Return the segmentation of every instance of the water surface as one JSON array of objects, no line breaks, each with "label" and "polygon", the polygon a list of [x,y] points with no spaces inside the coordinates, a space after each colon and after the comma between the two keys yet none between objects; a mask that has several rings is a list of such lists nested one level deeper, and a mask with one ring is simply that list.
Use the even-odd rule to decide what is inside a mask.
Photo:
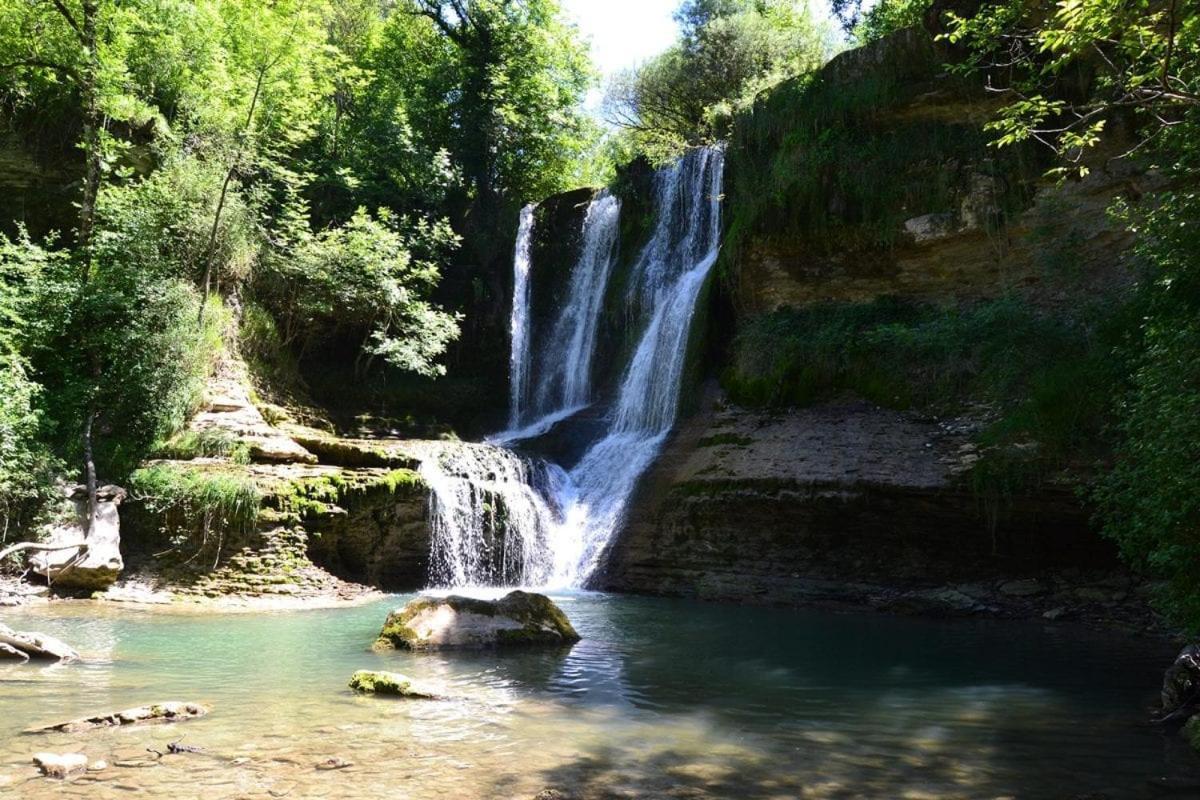
[{"label": "water surface", "polygon": [[[51,667],[0,667],[0,790],[21,797],[131,797],[530,798],[547,787],[577,798],[1073,798],[1096,792],[1118,799],[1152,797],[1151,779],[1195,776],[1196,759],[1144,722],[1170,648],[1151,641],[1027,623],[949,622],[738,607],[582,593],[557,597],[585,639],[569,650],[460,654],[371,653],[368,649],[388,609],[405,598],[352,609],[204,616],[70,603],[8,612],[6,623],[62,637],[82,651],[85,663]],[[18,735],[27,727],[172,698],[210,704],[211,716],[185,724],[39,736]],[[116,768],[67,785],[31,777],[31,752],[80,750],[111,762],[143,755],[180,737],[206,753],[166,757],[150,768]],[[426,702],[356,697],[345,688],[351,672],[364,668],[391,669],[438,684],[451,700]],[[333,756],[356,762],[348,771],[320,772],[313,764]]]}]

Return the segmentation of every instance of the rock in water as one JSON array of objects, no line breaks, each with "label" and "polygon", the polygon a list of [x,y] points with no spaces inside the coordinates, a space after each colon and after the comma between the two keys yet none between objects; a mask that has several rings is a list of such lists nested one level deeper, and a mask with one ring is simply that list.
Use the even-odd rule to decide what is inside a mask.
[{"label": "rock in water", "polygon": [[60,732],[74,733],[98,728],[140,724],[178,722],[205,716],[209,710],[200,704],[173,701],[142,706],[27,730],[26,734]]},{"label": "rock in water", "polygon": [[580,638],[564,613],[547,597],[541,594],[513,591],[497,602],[456,596],[416,598],[389,615],[375,645],[377,649],[433,650],[437,649],[502,647],[524,645],[562,645],[577,642]]},{"label": "rock in water", "polygon": [[384,695],[404,697],[414,699],[438,699],[438,695],[427,688],[415,683],[408,677],[395,672],[361,670],[354,673],[349,684],[350,688],[359,693]]},{"label": "rock in water", "polygon": [[75,506],[74,518],[51,528],[46,538],[47,545],[70,544],[82,541],[86,543],[86,549],[81,555],[79,547],[37,553],[29,558],[29,564],[33,571],[60,587],[95,591],[104,589],[114,583],[124,566],[120,550],[120,532],[118,507],[126,495],[125,489],[114,486],[103,486],[98,489],[96,516],[90,532],[85,538],[84,533],[87,527],[88,502],[85,486],[75,486],[69,495]]},{"label": "rock in water", "polygon": [[30,658],[57,660],[67,662],[78,660],[80,655],[72,648],[60,640],[39,633],[16,631],[0,623],[0,656],[20,657],[23,653],[26,660]]},{"label": "rock in water", "polygon": [[1190,644],[1182,650],[1165,674],[1161,694],[1161,713],[1163,718],[1185,719],[1200,710],[1200,644]]},{"label": "rock in water", "polygon": [[88,759],[86,755],[79,753],[58,754],[49,752],[40,752],[33,755],[33,763],[39,768],[43,775],[50,777],[62,779],[72,774],[86,770],[88,766]]},{"label": "rock in water", "polygon": [[9,658],[24,661],[28,661],[30,657],[29,654],[6,643],[0,642],[0,659]]}]

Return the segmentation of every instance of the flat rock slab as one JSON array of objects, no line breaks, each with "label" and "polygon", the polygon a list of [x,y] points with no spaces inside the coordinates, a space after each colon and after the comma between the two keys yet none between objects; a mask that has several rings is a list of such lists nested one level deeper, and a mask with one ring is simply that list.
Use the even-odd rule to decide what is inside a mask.
[{"label": "flat rock slab", "polygon": [[389,615],[375,645],[376,649],[430,650],[573,644],[581,639],[567,617],[549,598],[541,594],[514,591],[497,601],[492,601],[456,596],[440,597],[419,597]]},{"label": "flat rock slab", "polygon": [[100,728],[140,724],[153,724],[179,722],[204,716],[209,713],[208,709],[200,704],[172,701],[157,704],[141,706],[124,710],[55,724],[26,730],[27,734],[59,732],[75,733]]},{"label": "flat rock slab", "polygon": [[4,646],[0,656],[6,655],[17,658],[12,651],[20,651],[28,658],[54,660],[65,662],[79,660],[79,654],[71,647],[58,639],[40,633],[16,631],[0,623],[0,645]]},{"label": "flat rock slab", "polygon": [[79,753],[58,754],[50,752],[40,752],[33,755],[33,762],[44,776],[62,779],[76,773],[86,771],[90,762],[85,754]]}]

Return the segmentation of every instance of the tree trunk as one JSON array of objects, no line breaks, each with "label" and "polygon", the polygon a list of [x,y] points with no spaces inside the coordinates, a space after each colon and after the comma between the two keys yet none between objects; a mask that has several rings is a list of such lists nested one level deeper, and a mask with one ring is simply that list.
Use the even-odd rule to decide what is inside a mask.
[{"label": "tree trunk", "polygon": [[85,424],[83,435],[84,473],[87,495],[87,513],[85,529],[85,537],[90,536],[92,531],[97,512],[98,504],[97,494],[98,490],[98,483],[93,451],[93,428],[97,413],[91,404]]},{"label": "tree trunk", "polygon": [[[83,106],[83,140],[85,155],[85,176],[80,211],[79,243],[81,262],[81,289],[86,290],[92,274],[92,242],[94,233],[96,204],[101,176],[100,127],[102,123],[98,96],[99,62],[96,28],[98,9],[97,0],[82,0],[82,20],[80,36],[86,54],[81,87]],[[91,533],[97,509],[97,479],[93,453],[93,428],[98,412],[95,406],[95,393],[98,389],[102,370],[98,354],[93,350],[90,357],[93,383],[83,434],[84,469],[88,508],[85,537]]]},{"label": "tree trunk", "polygon": [[225,175],[214,216],[206,250],[202,297],[198,314],[198,323],[202,326],[208,297],[210,291],[215,255],[216,243],[222,214],[227,198],[230,184],[239,167],[246,140],[250,132],[261,91],[267,72],[279,59],[264,63],[259,70],[244,126],[240,134],[240,140]]},{"label": "tree trunk", "polygon": [[96,205],[101,175],[100,131],[102,122],[98,96],[99,62],[96,27],[98,12],[98,0],[82,0],[82,21],[80,35],[85,55],[80,86],[83,106],[83,144],[85,156],[85,170],[80,210],[78,242],[82,258],[82,280],[85,285],[90,278],[92,262],[91,247],[94,234]]}]

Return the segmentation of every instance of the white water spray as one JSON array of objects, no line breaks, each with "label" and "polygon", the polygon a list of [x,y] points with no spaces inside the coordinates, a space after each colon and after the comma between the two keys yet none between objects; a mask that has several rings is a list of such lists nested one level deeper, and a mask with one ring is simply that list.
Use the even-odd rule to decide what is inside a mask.
[{"label": "white water spray", "polygon": [[531,264],[531,245],[536,205],[530,205],[523,208],[520,214],[518,231],[514,253],[514,294],[510,322],[511,339],[510,374],[510,428],[518,427],[528,393],[529,349],[530,324],[529,315],[529,275]]},{"label": "white water spray", "polygon": [[[466,446],[461,455],[426,462],[421,471],[433,490],[434,583],[443,586],[489,585],[584,586],[595,572],[620,525],[638,480],[657,456],[676,420],[692,322],[700,292],[718,256],[724,152],[712,147],[694,151],[656,176],[656,229],[632,268],[626,300],[641,333],[600,437],[568,474],[556,465],[529,459],[493,445]],[[540,348],[529,337],[528,245],[520,245],[521,236],[529,236],[524,215],[514,267],[517,276],[513,315],[513,410],[508,431],[491,439],[496,445],[538,435],[592,401],[591,376],[598,328],[617,247],[620,203],[605,191],[592,201],[585,220],[581,256],[572,273],[569,297]]]}]

